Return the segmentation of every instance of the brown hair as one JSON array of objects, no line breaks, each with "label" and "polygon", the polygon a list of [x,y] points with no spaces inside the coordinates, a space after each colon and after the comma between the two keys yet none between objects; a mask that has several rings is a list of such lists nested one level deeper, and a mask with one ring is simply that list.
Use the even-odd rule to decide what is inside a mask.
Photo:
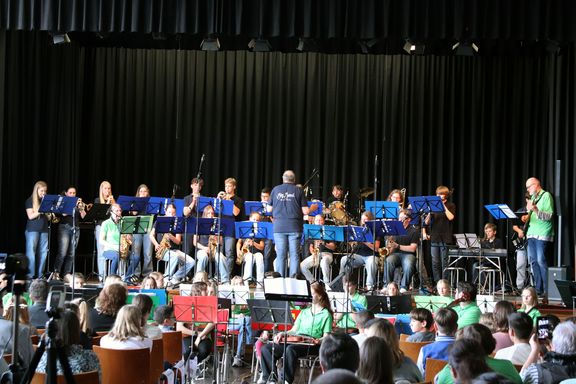
[{"label": "brown hair", "polygon": [[512,313],[516,312],[515,308],[513,304],[507,301],[503,300],[504,301],[498,301],[495,305],[493,313],[494,322],[495,324],[496,332],[507,332],[509,328],[508,317]]},{"label": "brown hair", "polygon": [[393,325],[387,320],[379,318],[376,318],[368,322],[367,327],[373,335],[384,339],[386,343],[390,348],[392,356],[393,365],[396,369],[401,365],[404,359],[404,354],[399,346],[398,337]]},{"label": "brown hair", "polygon": [[458,328],[458,315],[453,309],[449,308],[441,308],[436,311],[434,319],[436,323],[438,331],[445,335],[454,335],[454,334]]},{"label": "brown hair", "polygon": [[142,317],[141,311],[134,305],[126,305],[119,310],[114,324],[108,335],[114,340],[124,341],[131,337],[138,337],[145,338],[145,334],[141,325]]},{"label": "brown hair", "polygon": [[319,299],[317,304],[321,306],[323,308],[327,309],[331,316],[333,316],[333,312],[330,305],[330,301],[325,289],[323,285],[317,282],[311,285],[311,289],[315,289],[313,290],[319,295]]},{"label": "brown hair", "polygon": [[[368,337],[364,342],[360,351],[360,362],[357,372],[357,376],[363,379],[365,383],[372,384],[393,383],[393,374],[394,368],[392,365],[384,363],[393,359],[394,355],[393,351],[385,339],[378,337]],[[385,319],[384,322],[388,323]]]},{"label": "brown hair", "polygon": [[125,287],[121,284],[117,283],[113,283],[104,287],[100,293],[98,297],[98,309],[101,313],[112,316],[116,316],[119,311],[126,303],[127,295],[127,291]]},{"label": "brown hair", "polygon": [[410,313],[410,318],[421,322],[425,321],[426,323],[426,329],[430,329],[432,326],[434,322],[432,314],[428,309],[422,308],[414,308]]}]

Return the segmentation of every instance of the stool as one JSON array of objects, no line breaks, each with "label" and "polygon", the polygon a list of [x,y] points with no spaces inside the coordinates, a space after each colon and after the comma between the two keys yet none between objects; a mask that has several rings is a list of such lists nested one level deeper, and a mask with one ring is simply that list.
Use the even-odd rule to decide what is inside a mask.
[{"label": "stool", "polygon": [[[309,355],[305,357],[299,358],[299,368],[301,372],[296,376],[301,376],[299,381],[299,377],[295,377],[295,382],[307,383],[311,382],[312,376],[316,367],[320,368],[319,367],[319,356]],[[304,377],[301,377],[303,373]]]},{"label": "stool", "polygon": [[[461,281],[460,276],[460,272],[463,272],[464,276],[464,281],[467,281],[467,272],[465,268],[461,267],[447,267],[449,268],[445,268],[445,272],[449,272],[450,274],[450,288],[454,287]],[[456,275],[455,284],[454,283],[454,275]]]},{"label": "stool", "polygon": [[481,283],[483,274],[485,275],[485,279],[482,285],[481,289],[484,294],[493,295],[496,291],[496,275],[498,272],[501,276],[501,272],[497,269],[494,268],[478,267],[479,271],[479,279]]}]

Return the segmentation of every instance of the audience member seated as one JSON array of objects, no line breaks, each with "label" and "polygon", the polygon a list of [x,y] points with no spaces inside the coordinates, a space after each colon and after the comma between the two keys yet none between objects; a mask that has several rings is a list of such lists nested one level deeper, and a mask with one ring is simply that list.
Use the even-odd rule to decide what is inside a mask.
[{"label": "audience member seated", "polygon": [[399,287],[397,283],[393,281],[393,282],[388,283],[385,289],[382,290],[385,295],[388,296],[400,296]]},{"label": "audience member seated", "polygon": [[357,343],[347,333],[332,333],[327,335],[323,338],[319,353],[320,363],[321,369],[324,374],[328,370],[340,368],[348,370],[355,373],[359,365],[359,349]]},{"label": "audience member seated", "polygon": [[496,332],[493,332],[493,336],[496,341],[496,345],[495,352],[499,351],[500,349],[509,347],[513,345],[513,343],[508,333],[509,328],[508,321],[508,316],[511,314],[517,312],[513,304],[507,301],[502,300],[496,303],[494,309],[493,316],[496,329]]},{"label": "audience member seated", "polygon": [[[494,359],[489,356],[494,350],[496,343],[489,329],[481,324],[472,324],[459,330],[457,337],[457,340],[464,339],[472,339],[479,343],[481,347],[477,352],[478,354],[482,354],[488,366],[494,371],[506,377],[515,383],[520,384],[521,380],[516,369],[510,361]],[[450,384],[454,383],[454,379],[451,374],[451,370],[448,364],[437,376],[436,384]]]},{"label": "audience member seated", "polygon": [[77,315],[80,329],[79,343],[83,348],[88,350],[92,350],[92,340],[91,333],[83,331],[82,327],[82,323],[80,319],[81,314],[80,313],[80,309],[77,303],[78,302],[83,299],[78,299],[78,301],[67,302],[65,304],[65,309],[71,311]]},{"label": "audience member seated", "polygon": [[158,328],[163,332],[171,332],[175,331],[175,325],[176,323],[174,315],[174,311],[173,306],[167,305],[160,305],[155,309],[154,316],[154,321],[158,324]]},{"label": "audience member seated", "polygon": [[[289,383],[293,382],[298,362],[298,358],[311,354],[317,354],[320,346],[315,343],[332,331],[332,324],[333,318],[328,296],[322,284],[315,283],[311,285],[312,295],[312,305],[302,310],[296,320],[294,325],[290,331],[278,333],[274,339],[274,348],[272,343],[268,343],[262,348],[261,357],[263,376],[259,383],[263,383],[268,378],[275,368],[272,363],[284,355],[284,366],[283,370],[286,376],[281,379]],[[293,343],[287,345],[285,356],[283,346],[281,343],[285,336],[303,336],[307,338],[312,338],[314,345],[308,345]],[[274,356],[271,354],[274,349]]]},{"label": "audience member seated", "polygon": [[138,294],[133,298],[132,304],[136,306],[141,312],[142,316],[142,326],[145,332],[146,336],[151,339],[162,339],[162,332],[157,326],[149,325],[148,320],[153,306],[153,302],[151,298],[147,295],[143,294]]},{"label": "audience member seated", "polygon": [[469,384],[478,376],[491,370],[487,363],[483,354],[478,352],[482,350],[481,344],[477,341],[473,339],[461,338],[463,339],[456,340],[450,349],[448,362],[454,381],[460,384]]},{"label": "audience member seated", "polygon": [[[24,298],[20,296],[20,302],[18,314],[19,316],[19,323],[23,325],[28,326],[30,330],[30,335],[38,335],[37,329],[30,322],[30,317],[28,309],[29,308]],[[14,296],[9,299],[9,306],[5,307],[3,316],[5,320],[13,321],[14,307]]]},{"label": "audience member seated", "polygon": [[[19,324],[18,345],[18,350],[22,363],[21,367],[25,369],[28,367],[32,359],[33,351],[30,335],[30,331],[29,327]],[[0,356],[11,353],[13,349],[13,341],[12,337],[13,331],[13,322],[0,318]],[[8,366],[4,360],[5,359],[0,359],[0,374],[7,370]]]},{"label": "audience member seated", "polygon": [[[58,338],[68,360],[72,374],[94,371],[100,371],[100,366],[98,358],[93,351],[84,349],[80,337],[80,323],[77,314],[71,310],[64,310],[57,321],[58,323]],[[46,373],[46,366],[48,362],[48,351],[45,351],[41,357],[35,372]],[[57,360],[57,375],[63,375],[64,373],[59,360]]]},{"label": "audience member seated", "polygon": [[436,288],[438,296],[447,297],[451,297],[451,290],[450,285],[448,280],[444,279],[440,279],[437,283]]},{"label": "audience member seated", "polygon": [[531,351],[529,341],[533,328],[532,319],[526,314],[522,312],[516,312],[518,313],[513,313],[508,316],[508,322],[509,328],[508,332],[509,336],[513,342],[512,346],[498,350],[495,355],[496,359],[510,360],[514,365],[523,365],[529,356]]},{"label": "audience member seated", "polygon": [[333,369],[317,377],[311,384],[365,384],[365,382],[359,378],[353,373],[347,370],[343,369]]},{"label": "audience member seated", "polygon": [[144,278],[141,284],[143,290],[144,289],[157,289],[157,285],[156,281],[153,277],[149,276],[148,276]]},{"label": "audience member seated", "polygon": [[36,279],[31,282],[29,289],[30,297],[34,304],[29,307],[30,322],[36,329],[44,329],[49,318],[45,311],[46,307],[46,301],[48,296],[49,288],[48,283],[44,280]]},{"label": "audience member seated", "polygon": [[374,318],[373,313],[367,310],[362,311],[351,314],[354,320],[359,333],[351,337],[357,342],[359,348],[361,348],[362,344],[365,340],[367,338],[366,333],[366,326],[368,322]]},{"label": "audience member seated", "polygon": [[[385,339],[373,336],[366,339],[360,351],[360,362],[359,367],[356,373],[358,377],[362,379],[365,384],[391,384],[400,380],[394,377],[395,371],[392,364],[386,363],[395,360],[394,353]],[[417,380],[408,382],[417,382],[422,380]]]},{"label": "audience member seated", "polygon": [[145,332],[142,326],[142,315],[139,309],[134,305],[124,305],[119,311],[113,326],[109,333],[101,338],[100,342],[100,346],[104,348],[126,350],[147,348],[152,349],[152,340],[146,337]]},{"label": "audience member seated", "polygon": [[92,308],[89,316],[89,320],[92,332],[109,331],[115,323],[116,316],[121,308],[125,305],[127,297],[127,291],[124,285],[120,283],[112,283],[114,284],[105,285],[98,297],[96,308]]},{"label": "audience member seated", "polygon": [[109,274],[105,279],[104,283],[104,287],[105,287],[112,284],[119,284],[123,285],[125,284],[121,276],[114,274]]},{"label": "audience member seated", "polygon": [[472,382],[472,384],[513,384],[513,382],[504,376],[498,373],[490,371],[492,372],[487,372],[480,375],[475,378]]},{"label": "audience member seated", "polygon": [[65,275],[63,279],[64,283],[68,285],[71,289],[73,285],[75,289],[80,289],[84,287],[85,283],[85,278],[83,274],[79,272],[77,272],[73,274],[69,273]]},{"label": "audience member seated", "polygon": [[470,283],[465,281],[460,281],[457,285],[455,300],[459,305],[454,308],[454,309],[458,315],[458,328],[462,328],[468,325],[479,323],[481,312],[476,303],[476,287]]},{"label": "audience member seated", "polygon": [[408,337],[406,341],[413,342],[420,342],[435,341],[435,333],[430,331],[434,323],[433,317],[431,312],[427,309],[423,308],[414,308],[410,313],[410,327],[413,333],[413,334]]},{"label": "audience member seated", "polygon": [[[376,336],[382,338],[389,347],[392,355],[391,363],[392,361],[394,383],[403,380],[413,383],[422,381],[422,375],[415,363],[409,358],[405,356],[399,346],[398,336],[392,324],[387,320],[380,318],[375,318],[368,323],[366,333],[368,337]],[[362,347],[365,348],[365,344],[368,340],[367,338]]]},{"label": "audience member seated", "polygon": [[517,311],[524,312],[532,318],[534,328],[537,324],[537,318],[542,316],[539,310],[537,309],[538,305],[538,296],[535,287],[527,287],[522,290],[521,299],[522,297],[522,303],[521,308]]},{"label": "audience member seated", "polygon": [[426,363],[426,359],[429,358],[448,361],[448,350],[455,340],[455,335],[458,328],[458,316],[454,310],[450,308],[441,308],[436,312],[435,319],[437,331],[435,342],[423,346],[420,351],[417,363],[417,365],[423,375],[425,373]]},{"label": "audience member seated", "polygon": [[[351,301],[351,306],[352,312],[358,312],[356,311],[366,310],[368,306],[366,297],[360,294],[357,290],[357,280],[354,274],[350,275],[346,275],[343,281],[345,292],[347,292]],[[357,328],[356,323],[354,319],[351,314],[345,313],[334,313],[334,318],[337,322],[337,327],[344,329]]]},{"label": "audience member seated", "polygon": [[156,289],[163,289],[165,288],[164,277],[162,273],[156,271],[152,271],[148,276],[148,277],[152,277],[155,280],[156,284]]},{"label": "audience member seated", "polygon": [[524,384],[540,383],[545,384],[559,383],[563,380],[576,377],[576,324],[570,321],[561,323],[554,329],[551,344],[551,351],[546,354],[541,362],[538,362],[539,352],[540,348],[536,333],[530,339],[531,352],[522,369],[521,376]]},{"label": "audience member seated", "polygon": [[496,326],[494,321],[494,317],[492,312],[486,312],[481,314],[479,321],[479,323],[487,327],[492,333],[496,332]]}]

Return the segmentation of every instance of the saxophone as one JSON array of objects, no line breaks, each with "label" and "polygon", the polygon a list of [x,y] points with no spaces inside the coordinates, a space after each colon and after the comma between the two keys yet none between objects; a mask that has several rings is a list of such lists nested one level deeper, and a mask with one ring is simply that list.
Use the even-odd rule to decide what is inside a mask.
[{"label": "saxophone", "polygon": [[132,244],[132,239],[131,235],[127,234],[122,234],[120,238],[120,258],[123,259],[128,259],[130,251],[130,248]]},{"label": "saxophone", "polygon": [[209,240],[209,245],[208,243],[209,250],[208,255],[210,260],[214,260],[215,258],[216,253],[218,245],[217,239],[215,235],[210,235]]},{"label": "saxophone", "polygon": [[379,271],[382,272],[384,271],[385,261],[386,257],[390,255],[393,251],[395,243],[396,244],[393,236],[389,236],[386,241],[386,245],[385,246],[378,249],[378,259],[377,259]]},{"label": "saxophone", "polygon": [[236,264],[238,265],[242,265],[245,256],[249,251],[250,253],[250,248],[251,244],[249,239],[245,239],[242,245],[241,252],[238,253],[236,259]]},{"label": "saxophone", "polygon": [[156,251],[155,256],[157,260],[161,260],[166,252],[170,249],[170,243],[169,234],[167,233],[165,234],[164,234],[159,244],[160,248],[160,249]]},{"label": "saxophone", "polygon": [[318,240],[315,240],[313,244],[313,247],[311,255],[313,258],[313,265],[315,266],[319,265],[320,245]]}]

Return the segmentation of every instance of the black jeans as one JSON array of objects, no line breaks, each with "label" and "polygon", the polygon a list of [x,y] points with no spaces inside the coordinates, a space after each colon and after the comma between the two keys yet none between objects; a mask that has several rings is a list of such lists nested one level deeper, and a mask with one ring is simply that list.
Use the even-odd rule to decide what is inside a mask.
[{"label": "black jeans", "polygon": [[[284,380],[291,384],[294,380],[294,376],[299,363],[298,358],[310,355],[318,355],[320,346],[316,345],[313,346],[300,344],[287,344],[286,349],[286,354],[284,358],[285,375]],[[275,371],[275,364],[272,366],[273,361],[272,356],[272,347],[273,343],[268,343],[262,350],[261,362],[264,380],[268,378],[271,372]],[[274,343],[274,362],[278,359],[283,356],[284,350],[284,344],[278,344]]]}]

